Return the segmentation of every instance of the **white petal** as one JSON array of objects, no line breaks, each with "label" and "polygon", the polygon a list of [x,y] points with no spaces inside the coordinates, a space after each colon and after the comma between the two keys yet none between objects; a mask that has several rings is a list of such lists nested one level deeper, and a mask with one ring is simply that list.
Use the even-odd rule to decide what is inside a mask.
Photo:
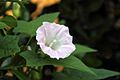
[{"label": "white petal", "polygon": [[39,42],[44,42],[46,36],[45,35],[45,31],[43,26],[42,26],[38,28],[36,32],[37,33],[36,38],[36,40]]},{"label": "white petal", "polygon": [[75,46],[72,44],[68,45],[65,45],[61,47],[58,51],[58,56],[61,58],[65,58],[69,56],[75,49]]},{"label": "white petal", "polygon": [[61,37],[63,37],[65,35],[70,35],[69,32],[69,31],[68,27],[67,27],[63,25],[61,25],[61,29],[59,31],[56,36]]},{"label": "white petal", "polygon": [[48,55],[52,58],[56,58],[59,57],[55,55],[57,54],[55,50],[54,50],[49,47],[45,46],[46,45],[42,43],[38,43],[40,46],[43,52]]}]

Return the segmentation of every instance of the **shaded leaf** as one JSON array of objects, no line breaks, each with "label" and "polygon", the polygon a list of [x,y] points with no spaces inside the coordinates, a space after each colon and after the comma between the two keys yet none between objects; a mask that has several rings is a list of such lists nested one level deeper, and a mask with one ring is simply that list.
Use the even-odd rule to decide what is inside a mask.
[{"label": "shaded leaf", "polygon": [[26,80],[26,76],[24,74],[17,70],[13,70],[12,68],[12,71],[19,80]]},{"label": "shaded leaf", "polygon": [[86,54],[82,59],[84,63],[86,63],[88,66],[93,67],[98,67],[102,65],[102,61],[93,54]]},{"label": "shaded leaf", "polygon": [[104,69],[97,69],[91,68],[92,71],[96,73],[96,76],[94,76],[88,73],[79,71],[80,70],[70,69],[66,69],[62,72],[55,72],[53,75],[55,80],[98,80],[103,79],[114,76],[120,75],[120,73],[117,72]]},{"label": "shaded leaf", "polygon": [[15,18],[11,16],[5,16],[4,18],[0,19],[0,21],[5,23],[6,24],[11,27],[16,27],[17,26],[17,22]]},{"label": "shaded leaf", "polygon": [[7,26],[4,22],[0,22],[0,29],[2,29],[6,27]]},{"label": "shaded leaf", "polygon": [[[78,77],[74,77],[70,75],[69,77],[67,74],[66,74],[62,72],[57,72],[53,74],[53,80],[84,80]],[[76,74],[76,73],[75,72],[75,74]]]},{"label": "shaded leaf", "polygon": [[26,6],[25,8],[23,4],[22,6],[23,6],[21,9],[21,11],[20,15],[21,13],[20,19],[27,21],[30,19],[30,14],[28,10],[27,11]]},{"label": "shaded leaf", "polygon": [[12,36],[8,35],[10,36],[6,36],[4,37],[0,36],[0,58],[8,56],[13,55],[18,52],[20,51],[20,49],[18,45],[18,39],[19,41],[18,37],[14,36]]}]

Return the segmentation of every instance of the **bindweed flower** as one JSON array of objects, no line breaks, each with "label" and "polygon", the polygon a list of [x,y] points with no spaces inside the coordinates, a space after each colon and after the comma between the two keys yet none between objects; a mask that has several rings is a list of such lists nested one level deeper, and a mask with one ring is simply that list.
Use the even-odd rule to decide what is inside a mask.
[{"label": "bindweed flower", "polygon": [[60,25],[55,23],[43,22],[43,25],[38,28],[36,32],[37,33],[36,38],[38,42],[37,41],[38,46],[39,44],[41,48],[44,53],[48,55],[52,58],[56,58],[57,59],[61,58],[65,58],[69,56],[75,49],[75,45],[72,43],[73,37],[69,34],[69,30],[68,27],[64,26],[65,25]]}]

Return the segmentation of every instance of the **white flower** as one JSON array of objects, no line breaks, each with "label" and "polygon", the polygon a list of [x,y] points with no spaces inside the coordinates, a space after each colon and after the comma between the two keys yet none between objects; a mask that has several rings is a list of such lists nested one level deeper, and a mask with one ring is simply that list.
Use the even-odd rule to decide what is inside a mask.
[{"label": "white flower", "polygon": [[73,39],[71,35],[70,36],[68,27],[64,26],[65,25],[60,25],[55,23],[43,22],[43,25],[38,28],[36,32],[37,33],[36,38],[38,42],[37,41],[38,46],[39,44],[41,48],[44,53],[48,55],[52,58],[56,58],[57,59],[61,58],[65,58],[69,56],[75,49],[75,45],[72,43],[72,39]]}]

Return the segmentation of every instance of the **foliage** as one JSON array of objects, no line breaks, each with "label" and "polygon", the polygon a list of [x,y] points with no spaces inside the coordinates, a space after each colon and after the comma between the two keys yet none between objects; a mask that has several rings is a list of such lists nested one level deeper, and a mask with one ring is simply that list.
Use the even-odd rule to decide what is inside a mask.
[{"label": "foliage", "polygon": [[[96,76],[94,76],[88,73],[84,73],[77,70],[71,69],[66,69],[62,72],[57,72],[53,73],[54,77],[54,80],[74,80],[72,79],[79,80],[97,80],[107,78],[108,76],[111,77],[115,75],[119,75],[119,73],[117,72],[107,70],[103,69],[96,69],[90,68],[92,71],[96,73]],[[77,75],[74,75],[75,74]]]},{"label": "foliage", "polygon": [[24,21],[20,21],[16,22],[18,23],[18,25],[14,30],[14,32],[19,33],[19,32],[22,33],[26,33],[32,36],[35,36],[35,33],[37,29],[41,24],[42,26],[42,22],[46,21],[51,22],[53,22],[58,15],[60,13],[53,13],[51,14],[46,14],[42,16],[41,16],[35,20],[28,22]]}]

